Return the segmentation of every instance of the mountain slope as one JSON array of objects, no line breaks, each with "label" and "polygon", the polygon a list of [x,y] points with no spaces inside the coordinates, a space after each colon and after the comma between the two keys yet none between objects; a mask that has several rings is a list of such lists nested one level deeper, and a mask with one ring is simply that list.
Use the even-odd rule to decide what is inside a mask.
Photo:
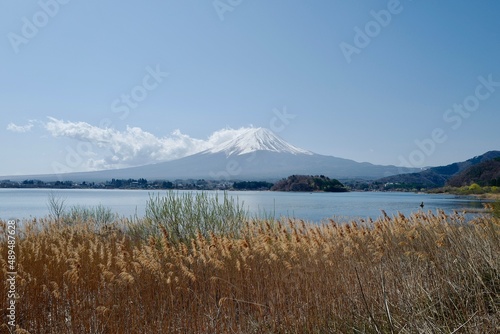
[{"label": "mountain slope", "polygon": [[454,187],[468,186],[473,183],[477,183],[481,186],[500,186],[500,158],[495,158],[490,160],[482,162],[478,164],[474,165],[455,175],[448,180],[447,185]]},{"label": "mountain slope", "polygon": [[377,180],[377,181],[385,183],[395,183],[405,185],[414,188],[435,188],[444,186],[451,177],[471,167],[481,163],[487,161],[500,157],[500,151],[489,151],[479,156],[466,160],[467,161],[453,163],[445,166],[433,167],[421,172],[390,176]]},{"label": "mountain slope", "polygon": [[[121,169],[92,172],[53,175],[31,176],[30,178],[45,181],[63,180],[82,181],[101,181],[114,179],[134,179],[145,178],[149,180],[202,179],[229,180],[264,180],[274,181],[294,174],[317,175],[323,175],[333,178],[360,178],[373,179],[408,172],[412,172],[417,169],[401,168],[394,166],[382,166],[329,156],[322,155],[298,148],[286,142],[267,129],[258,128],[250,130],[217,146],[202,152],[176,160],[136,167]],[[24,177],[15,177],[10,180],[18,180]]]},{"label": "mountain slope", "polygon": [[351,160],[316,154],[296,154],[265,151],[256,151],[252,153],[228,156],[224,153],[200,153],[176,160],[131,168],[79,173],[72,173],[57,175],[44,175],[10,178],[11,180],[38,179],[44,181],[64,180],[79,181],[102,181],[114,179],[134,179],[145,178],[149,180],[202,179],[225,180],[258,180],[275,181],[293,174],[324,175],[333,178],[343,179],[354,178],[376,179],[388,175],[394,175],[406,170],[395,166],[383,166],[356,162]]}]

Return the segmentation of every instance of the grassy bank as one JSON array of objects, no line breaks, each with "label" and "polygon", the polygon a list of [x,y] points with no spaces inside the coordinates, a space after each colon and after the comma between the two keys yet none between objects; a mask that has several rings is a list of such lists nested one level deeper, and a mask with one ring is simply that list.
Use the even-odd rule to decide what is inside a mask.
[{"label": "grassy bank", "polygon": [[[500,220],[485,216],[467,224],[462,216],[448,216],[443,213],[418,214],[411,216],[383,217],[376,221],[341,224],[332,221],[320,226],[289,220],[253,220],[214,234],[207,231],[184,237],[172,234],[166,227],[167,218],[158,211],[156,222],[151,218],[133,222],[136,228],[130,230],[130,222],[124,220],[102,225],[90,218],[69,224],[59,219],[43,219],[25,224],[17,236],[17,325],[29,333],[492,333],[500,330]],[[1,280],[6,283],[7,261],[6,222],[1,222]],[[0,300],[4,314],[7,307],[7,297]],[[2,317],[2,333],[7,331],[7,319]]]},{"label": "grassy bank", "polygon": [[469,195],[478,196],[482,198],[496,199],[500,199],[500,187],[496,186],[485,186],[481,187],[479,184],[474,183],[469,186],[456,187],[448,186],[437,188],[429,189],[428,192],[431,193],[448,193],[458,195]]}]

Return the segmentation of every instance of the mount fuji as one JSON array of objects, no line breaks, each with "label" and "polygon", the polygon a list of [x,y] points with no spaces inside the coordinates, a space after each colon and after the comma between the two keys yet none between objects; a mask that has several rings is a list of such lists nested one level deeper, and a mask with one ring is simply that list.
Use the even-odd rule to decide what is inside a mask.
[{"label": "mount fuji", "polygon": [[274,134],[271,130],[264,128],[253,128],[236,137],[217,146],[207,150],[202,153],[217,153],[224,152],[227,156],[234,155],[241,155],[259,151],[266,151],[280,153],[301,154],[312,155],[312,152],[298,148],[288,143]]},{"label": "mount fuji", "polygon": [[174,160],[141,166],[128,168],[98,171],[36,176],[36,179],[44,181],[64,180],[81,181],[102,181],[114,179],[135,179],[144,178],[151,180],[197,179],[228,180],[259,180],[274,181],[294,174],[323,175],[334,178],[341,179],[358,178],[373,179],[405,173],[415,172],[416,169],[377,165],[365,162],[360,163],[352,160],[318,154],[294,146],[279,137],[269,129],[263,128],[252,128],[247,131],[218,145],[195,154]]}]

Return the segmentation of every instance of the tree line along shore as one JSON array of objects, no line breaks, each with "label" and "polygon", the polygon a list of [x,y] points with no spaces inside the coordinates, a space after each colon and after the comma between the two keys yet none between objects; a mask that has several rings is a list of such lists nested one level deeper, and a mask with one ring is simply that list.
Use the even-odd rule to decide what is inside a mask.
[{"label": "tree line along shore", "polygon": [[322,175],[317,176],[301,175],[293,175],[276,182],[260,181],[234,181],[202,179],[194,180],[193,179],[168,181],[166,180],[156,180],[150,181],[143,178],[137,179],[113,179],[109,181],[99,182],[86,182],[60,181],[46,182],[39,180],[34,180],[14,181],[6,180],[0,181],[0,188],[40,188],[63,189],[174,189],[197,190],[261,190],[284,191],[308,191],[343,192],[348,190],[341,182],[335,179],[331,179]]}]

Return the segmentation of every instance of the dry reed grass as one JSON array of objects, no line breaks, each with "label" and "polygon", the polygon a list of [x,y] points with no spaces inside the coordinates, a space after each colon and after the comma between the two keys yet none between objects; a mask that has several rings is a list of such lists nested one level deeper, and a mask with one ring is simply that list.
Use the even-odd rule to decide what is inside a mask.
[{"label": "dry reed grass", "polygon": [[[197,236],[183,243],[171,243],[167,230],[162,228],[160,237],[146,240],[127,233],[121,222],[118,228],[97,231],[92,224],[84,223],[63,226],[50,219],[24,223],[23,232],[18,234],[17,325],[29,333],[414,333],[494,333],[500,330],[500,221],[486,215],[466,224],[463,216],[429,212],[415,214],[410,217],[385,215],[376,221],[341,224],[331,221],[321,226],[290,220],[248,222],[238,236],[222,235]],[[6,257],[2,255],[0,280],[5,283]],[[0,254],[6,254],[6,240],[0,238]],[[0,307],[5,313],[7,298],[1,297]],[[5,222],[0,229],[5,233]]]}]

